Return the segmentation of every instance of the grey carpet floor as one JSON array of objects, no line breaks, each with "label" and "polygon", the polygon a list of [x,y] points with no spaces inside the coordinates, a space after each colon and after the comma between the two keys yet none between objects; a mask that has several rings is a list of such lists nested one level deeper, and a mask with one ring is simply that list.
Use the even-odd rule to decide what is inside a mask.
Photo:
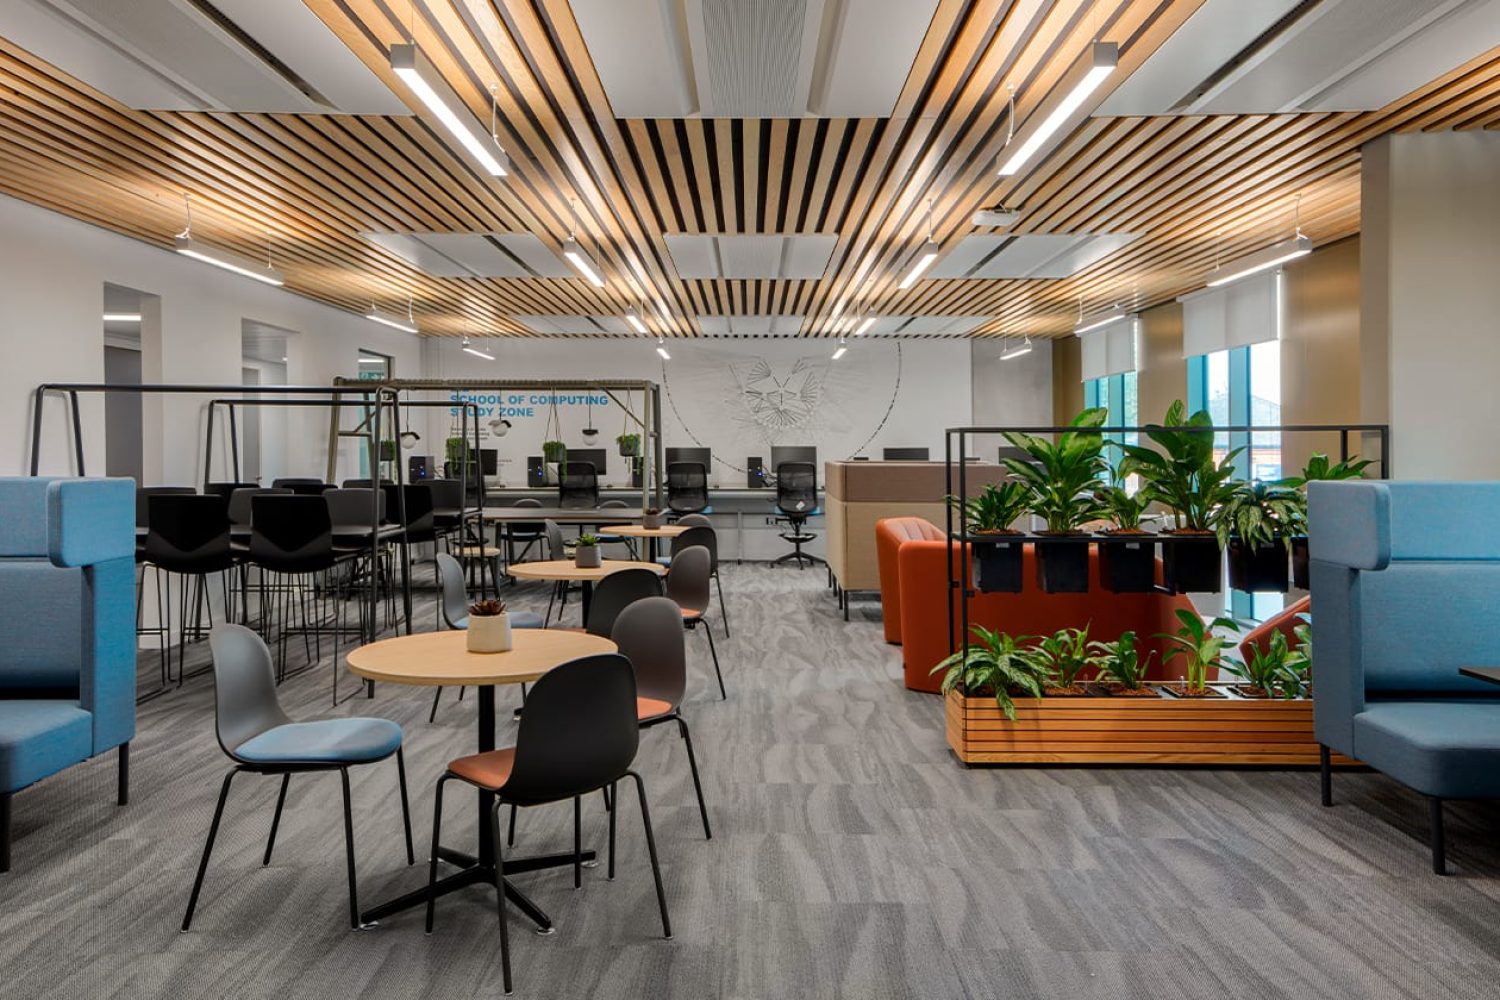
[{"label": "grey carpet floor", "polygon": [[[1500,855],[1494,806],[1458,804],[1450,815],[1452,877],[1429,874],[1423,801],[1376,774],[1339,776],[1336,809],[1319,808],[1313,772],[962,768],[945,748],[940,701],[899,686],[899,650],[885,645],[871,604],[843,623],[818,571],[725,566],[733,638],[720,642],[730,700],[718,700],[702,637],[688,636],[695,680],[688,705],[716,836],[704,841],[681,742],[664,728],[644,735],[638,766],[647,781],[676,937],[662,940],[637,812],[628,800],[622,812],[618,880],[592,868],[577,892],[567,869],[523,875],[516,882],[557,920],[557,934],[540,938],[512,921],[517,996],[539,998],[1223,998],[1500,998]],[[259,865],[277,786],[274,778],[238,778],[192,932],[177,931],[225,764],[213,737],[210,677],[202,676],[140,709],[131,805],[116,809],[112,755],[48,780],[16,797],[14,871],[0,879],[0,997],[489,997],[501,993],[493,895],[479,887],[441,901],[436,934],[426,937],[418,910],[357,933],[348,930],[337,776],[294,778],[273,865]],[[476,700],[445,697],[435,725],[427,722],[430,692],[384,685],[336,712],[391,717],[405,728],[419,860],[430,832],[433,782],[447,759],[473,749]],[[404,865],[393,763],[356,770],[353,777],[362,904],[421,885],[426,869]],[[566,804],[522,813],[517,853],[571,850],[571,810]],[[328,659],[282,687],[285,706],[298,718],[328,713],[332,666]],[[445,842],[472,844],[475,810],[455,793],[445,816]],[[585,842],[602,847],[606,819],[597,797],[585,807]],[[545,604],[545,587],[529,586],[511,596],[522,607]],[[153,677],[155,654],[144,655],[143,678]],[[502,712],[501,742],[515,726]]]}]

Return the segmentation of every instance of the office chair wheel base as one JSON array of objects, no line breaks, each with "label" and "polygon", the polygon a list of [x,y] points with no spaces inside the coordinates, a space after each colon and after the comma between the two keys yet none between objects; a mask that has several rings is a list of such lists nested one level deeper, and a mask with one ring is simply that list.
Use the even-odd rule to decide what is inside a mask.
[{"label": "office chair wheel base", "polygon": [[352,929],[358,932],[368,931],[378,929],[380,925],[379,921],[370,921],[368,922],[361,922],[359,926]]},{"label": "office chair wheel base", "polygon": [[534,932],[539,936],[550,936],[556,933],[556,926],[549,926],[544,928],[539,928]]}]

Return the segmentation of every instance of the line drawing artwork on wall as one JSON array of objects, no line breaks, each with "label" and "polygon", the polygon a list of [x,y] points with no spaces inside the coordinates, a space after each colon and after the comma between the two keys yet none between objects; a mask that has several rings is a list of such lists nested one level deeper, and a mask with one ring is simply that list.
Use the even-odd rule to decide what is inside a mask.
[{"label": "line drawing artwork on wall", "polygon": [[779,371],[763,356],[745,366],[732,364],[727,367],[739,387],[737,420],[772,434],[804,426],[812,420],[824,398],[824,387],[828,364],[816,364],[805,358],[798,358],[789,367]]}]

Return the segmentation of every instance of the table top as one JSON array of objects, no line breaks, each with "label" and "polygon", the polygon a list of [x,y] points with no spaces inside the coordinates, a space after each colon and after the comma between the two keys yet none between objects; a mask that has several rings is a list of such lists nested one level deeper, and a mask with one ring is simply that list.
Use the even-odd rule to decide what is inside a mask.
[{"label": "table top", "polygon": [[[626,508],[586,508],[582,509],[550,507],[486,507],[481,514],[483,520],[493,522],[538,522],[549,519],[556,523],[597,524],[607,520],[640,521],[644,516],[644,512],[638,509]],[[481,512],[471,511],[471,516]]]},{"label": "table top", "polygon": [[1500,684],[1500,667],[1463,667],[1458,671],[1461,675],[1496,684]]},{"label": "table top", "polygon": [[659,575],[664,575],[667,568],[653,562],[622,560],[603,560],[598,568],[580,568],[571,560],[542,560],[509,564],[504,571],[510,576],[523,579],[596,582],[613,573],[632,568],[648,569]]},{"label": "table top", "polygon": [[543,629],[512,629],[513,649],[502,653],[469,653],[466,647],[466,632],[459,629],[386,638],[354,649],[346,658],[351,672],[368,680],[421,686],[496,685],[533,682],[561,663],[585,656],[615,652],[617,648],[611,640],[585,633]]},{"label": "table top", "polygon": [[690,526],[677,524],[665,525],[655,528],[648,528],[643,525],[633,524],[605,525],[599,529],[601,533],[610,534],[622,537],[651,538],[674,538],[687,531]]}]

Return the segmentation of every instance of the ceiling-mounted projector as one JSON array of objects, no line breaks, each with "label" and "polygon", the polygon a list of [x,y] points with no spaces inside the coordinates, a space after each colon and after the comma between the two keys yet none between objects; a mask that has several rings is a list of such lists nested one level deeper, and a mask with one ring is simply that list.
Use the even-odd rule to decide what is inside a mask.
[{"label": "ceiling-mounted projector", "polygon": [[1019,209],[1008,209],[1003,206],[998,206],[992,209],[983,209],[976,212],[972,217],[972,225],[979,227],[1008,227],[1017,221],[1020,213]]}]

